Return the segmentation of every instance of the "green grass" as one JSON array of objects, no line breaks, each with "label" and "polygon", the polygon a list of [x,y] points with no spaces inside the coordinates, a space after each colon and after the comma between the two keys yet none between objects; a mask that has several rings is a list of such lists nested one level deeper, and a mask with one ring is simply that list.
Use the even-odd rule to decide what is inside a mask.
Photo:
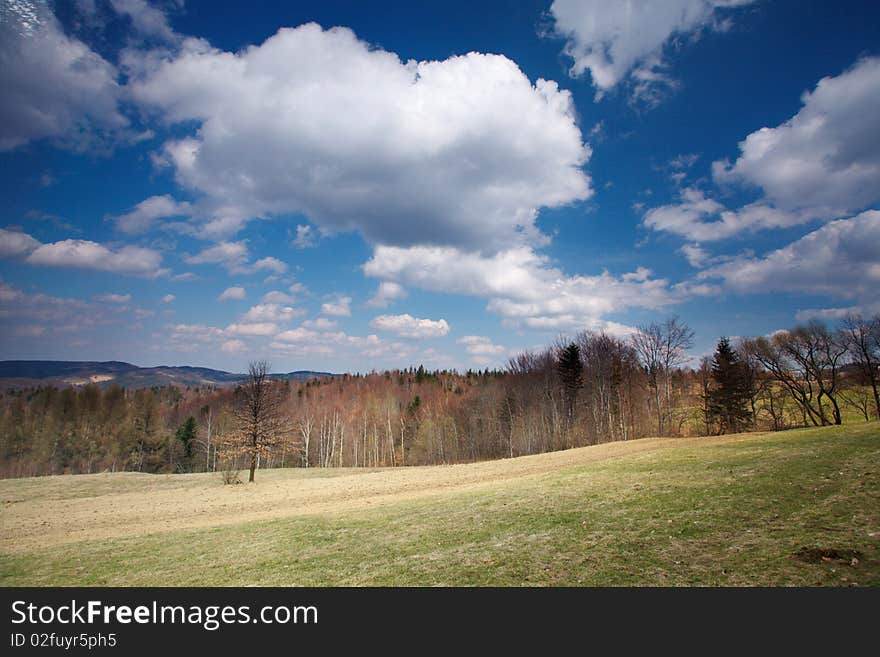
[{"label": "green grass", "polygon": [[[0,554],[0,585],[310,585],[880,585],[880,423],[861,425],[781,432],[718,445],[684,446],[630,455],[500,484],[487,491],[445,494],[364,511],[304,517],[57,546],[30,553]],[[794,556],[802,547],[860,552],[857,562],[846,559],[808,563]]]}]

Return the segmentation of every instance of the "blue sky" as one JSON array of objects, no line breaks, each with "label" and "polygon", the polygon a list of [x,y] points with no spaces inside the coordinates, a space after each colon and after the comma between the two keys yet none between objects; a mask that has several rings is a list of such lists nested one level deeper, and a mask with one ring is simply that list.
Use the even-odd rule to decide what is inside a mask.
[{"label": "blue sky", "polygon": [[412,365],[458,368],[501,366],[510,355],[585,328],[623,335],[639,324],[677,314],[696,330],[695,355],[710,351],[719,335],[760,335],[810,319],[880,312],[880,10],[874,2],[813,3],[739,0],[670,0],[663,2],[308,3],[86,0],[49,3],[5,0],[0,2],[0,335],[0,359],[119,359],[142,365],[187,364],[241,371],[253,358],[267,358],[276,370],[364,371]]}]

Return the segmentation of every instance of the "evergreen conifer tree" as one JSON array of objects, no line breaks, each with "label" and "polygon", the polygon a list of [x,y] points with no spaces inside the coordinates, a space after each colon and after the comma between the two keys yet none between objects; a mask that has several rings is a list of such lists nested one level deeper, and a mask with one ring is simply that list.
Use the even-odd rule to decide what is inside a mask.
[{"label": "evergreen conifer tree", "polygon": [[179,426],[175,434],[175,439],[181,442],[184,452],[184,460],[187,470],[189,468],[193,453],[193,442],[196,438],[197,427],[195,418],[190,415],[183,424]]},{"label": "evergreen conifer tree", "polygon": [[711,416],[718,424],[721,433],[734,433],[744,430],[751,422],[750,400],[751,396],[751,378],[746,366],[730,343],[729,338],[723,337],[719,340],[713,359],[711,372],[712,384],[709,394],[709,411]]},{"label": "evergreen conifer tree", "polygon": [[576,343],[570,343],[560,351],[557,362],[557,370],[564,388],[566,405],[566,414],[569,420],[573,420],[576,400],[578,390],[583,387],[583,364],[581,359],[580,350]]}]

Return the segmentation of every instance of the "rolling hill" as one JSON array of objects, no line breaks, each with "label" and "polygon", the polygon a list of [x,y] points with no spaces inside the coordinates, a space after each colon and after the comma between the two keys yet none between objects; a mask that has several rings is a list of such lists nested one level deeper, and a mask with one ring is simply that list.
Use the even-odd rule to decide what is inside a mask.
[{"label": "rolling hill", "polygon": [[[245,379],[244,374],[199,367],[181,366],[140,367],[129,363],[117,361],[94,362],[90,361],[44,361],[10,360],[0,362],[0,388],[5,389],[49,385],[61,387],[91,384],[106,385],[114,384],[130,388],[141,388],[166,385],[185,386],[222,386],[233,385]],[[310,371],[294,371],[292,372],[271,374],[272,378],[280,380],[303,381],[318,378],[335,376],[331,373]]]},{"label": "rolling hill", "polygon": [[827,586],[880,585],[880,424],[873,422],[848,426],[699,438],[643,439],[480,463],[376,469],[326,468],[259,470],[255,483],[224,487],[219,473],[170,475],[119,473],[41,477],[0,481],[0,586],[137,586],[614,585],[823,585]]}]

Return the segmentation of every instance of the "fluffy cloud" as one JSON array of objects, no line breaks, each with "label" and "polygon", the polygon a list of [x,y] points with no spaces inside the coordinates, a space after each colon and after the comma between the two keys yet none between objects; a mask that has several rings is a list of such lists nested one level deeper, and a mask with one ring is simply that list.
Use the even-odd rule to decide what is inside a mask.
[{"label": "fluffy cloud", "polygon": [[833,320],[839,320],[851,315],[863,314],[871,314],[870,312],[866,313],[862,306],[851,306],[847,307],[842,307],[818,309],[806,309],[797,311],[795,317],[796,321],[801,322],[807,322],[811,320],[820,320],[824,321]]},{"label": "fluffy cloud", "polygon": [[179,38],[169,25],[167,17],[163,11],[144,0],[109,0],[111,6],[118,14],[128,17],[135,31],[143,36],[154,37],[167,42],[176,42]]},{"label": "fluffy cloud", "polygon": [[36,249],[41,243],[31,236],[25,233],[0,229],[0,257],[18,257],[27,255]]},{"label": "fluffy cloud", "polygon": [[29,235],[0,229],[0,256],[15,257],[25,256],[24,261],[33,265],[65,267],[96,270],[154,278],[166,275],[169,270],[161,268],[162,257],[159,252],[151,249],[128,245],[115,249],[96,242],[84,240],[65,240],[52,243],[41,243]]},{"label": "fluffy cloud", "polygon": [[173,334],[184,336],[189,339],[195,339],[206,340],[223,336],[222,330],[217,328],[204,325],[180,324],[170,325]]},{"label": "fluffy cloud", "polygon": [[297,225],[296,230],[296,235],[292,245],[299,249],[310,248],[316,246],[317,237],[314,230],[311,226],[306,224],[307,225]]},{"label": "fluffy cloud", "polygon": [[443,247],[377,247],[372,258],[364,267],[366,275],[388,280],[397,280],[422,289],[488,298],[488,310],[499,314],[511,323],[541,330],[557,330],[575,328],[599,328],[616,332],[626,331],[625,327],[601,320],[602,315],[632,307],[657,309],[680,300],[684,291],[673,291],[665,279],[653,279],[649,270],[642,269],[620,276],[613,276],[607,272],[594,276],[567,276],[551,265],[548,258],[527,247],[501,252],[490,257]]},{"label": "fluffy cloud", "polygon": [[125,246],[115,252],[103,245],[91,241],[81,240],[64,240],[59,242],[42,244],[30,254],[26,260],[30,264],[88,269],[145,276],[153,278],[167,271],[160,268],[161,254],[151,249],[131,246]]},{"label": "fluffy cloud", "polygon": [[667,232],[701,242],[717,241],[737,235],[772,228],[782,228],[800,224],[809,219],[809,215],[782,210],[762,202],[757,202],[744,206],[737,210],[730,210],[720,203],[706,196],[703,191],[693,188],[681,189],[679,202],[652,208],[645,213],[643,220],[645,226],[654,230]]},{"label": "fluffy cloud", "polygon": [[787,291],[826,295],[838,298],[852,298],[876,301],[877,291],[880,287],[880,211],[867,211],[854,217],[830,222],[800,239],[763,257],[742,256],[700,272],[700,279],[721,279],[726,287],[739,292],[752,293]]},{"label": "fluffy cloud", "polygon": [[545,239],[534,225],[538,210],[590,197],[590,180],[582,169],[591,154],[579,131],[570,94],[542,78],[532,84],[515,63],[502,56],[473,53],[440,61],[401,62],[396,55],[360,42],[350,30],[309,25],[282,30],[262,44],[234,54],[213,48],[202,41],[187,40],[179,51],[130,83],[131,97],[146,108],[154,108],[167,123],[198,122],[198,135],[166,143],[164,153],[181,185],[201,196],[203,206],[233,229],[248,217],[302,213],[324,231],[360,230],[371,242],[396,245],[439,244],[492,250]]},{"label": "fluffy cloud", "polygon": [[218,299],[219,301],[230,300],[240,300],[246,298],[246,292],[244,288],[239,286],[233,286],[226,289],[219,295]]},{"label": "fluffy cloud", "polygon": [[466,351],[472,354],[499,354],[504,353],[505,349],[503,346],[493,344],[489,337],[472,335],[467,335],[455,341],[459,344],[465,345]]},{"label": "fluffy cloud", "polygon": [[225,332],[230,335],[253,336],[270,336],[278,333],[278,327],[275,323],[269,322],[244,322],[233,323],[226,327]]},{"label": "fluffy cloud", "polygon": [[822,78],[813,90],[803,94],[801,111],[774,128],[764,127],[748,135],[739,145],[740,154],[735,162],[717,161],[712,164],[713,181],[719,185],[758,189],[762,195],[758,200],[733,211],[696,189],[683,189],[680,202],[651,209],[644,216],[645,226],[702,241],[712,241],[763,229],[794,226],[818,219],[829,220],[865,209],[880,200],[880,114],[876,110],[880,102],[880,57],[870,57],[861,60],[839,76]]},{"label": "fluffy cloud", "polygon": [[701,268],[711,256],[699,245],[691,244],[686,244],[678,250],[683,254],[690,265],[695,268]]},{"label": "fluffy cloud", "polygon": [[308,328],[298,327],[298,328],[285,331],[278,334],[275,337],[276,342],[292,343],[305,342],[315,339],[319,332]]},{"label": "fluffy cloud", "polygon": [[241,317],[241,321],[246,322],[261,322],[288,323],[298,316],[304,314],[303,310],[272,303],[266,304],[259,304],[252,307]]},{"label": "fluffy cloud", "polygon": [[277,334],[269,346],[272,350],[288,355],[334,357],[357,355],[386,360],[390,357],[405,358],[410,354],[407,346],[396,342],[387,343],[374,334],[366,336],[352,336],[340,331],[312,330],[302,327]]},{"label": "fluffy cloud", "polygon": [[338,324],[336,321],[321,317],[313,320],[307,320],[302,322],[302,327],[306,329],[320,331],[333,331],[338,328]]},{"label": "fluffy cloud", "polygon": [[336,316],[350,316],[351,314],[350,305],[352,298],[347,296],[339,296],[334,300],[323,303],[321,307],[321,313]]},{"label": "fluffy cloud", "polygon": [[113,133],[123,129],[129,124],[118,108],[119,87],[115,67],[80,41],[64,34],[58,22],[45,3],[25,0],[0,4],[0,90],[0,151],[10,150],[36,139],[53,138],[72,146],[79,146],[100,132]]},{"label": "fluffy cloud", "polygon": [[244,342],[240,340],[236,339],[232,339],[223,342],[220,346],[221,351],[228,353],[234,353],[242,351],[247,347]]},{"label": "fluffy cloud", "polygon": [[290,304],[295,303],[297,294],[301,294],[306,292],[306,288],[301,283],[294,283],[288,287],[289,293],[276,290],[271,291],[264,294],[261,300],[265,303]]},{"label": "fluffy cloud", "polygon": [[160,299],[161,303],[169,303],[173,302],[176,298],[175,295],[169,293],[165,295]]},{"label": "fluffy cloud", "polygon": [[468,335],[458,339],[456,342],[465,346],[465,351],[470,354],[474,362],[481,365],[488,365],[500,356],[508,352],[504,346],[493,344],[490,338],[483,336]]},{"label": "fluffy cloud", "polygon": [[803,107],[795,116],[775,128],[763,128],[749,135],[740,145],[740,156],[734,163],[716,162],[712,170],[717,182],[742,182],[760,187],[773,204],[787,210],[809,210],[829,216],[862,209],[880,198],[880,111],[880,57],[862,59],[852,68],[836,77],[826,77],[819,81],[814,90],[802,96]]},{"label": "fluffy cloud", "polygon": [[206,248],[199,253],[185,258],[185,261],[190,264],[219,264],[231,270],[240,267],[245,263],[249,256],[247,244],[244,240],[236,242],[221,242]]},{"label": "fluffy cloud", "polygon": [[434,320],[414,317],[408,314],[400,315],[381,315],[376,317],[370,322],[370,326],[375,329],[396,334],[403,337],[420,339],[442,337],[449,333],[449,325],[444,319]]},{"label": "fluffy cloud", "polygon": [[195,324],[166,325],[166,332],[160,335],[154,333],[154,338],[167,340],[168,347],[181,351],[192,351],[206,347],[215,348],[228,338],[222,329],[211,326]]},{"label": "fluffy cloud", "polygon": [[132,234],[143,233],[151,229],[159,219],[188,215],[191,213],[192,209],[189,203],[176,201],[169,195],[151,197],[139,203],[128,213],[111,218],[121,232]]},{"label": "fluffy cloud", "polygon": [[238,269],[244,273],[254,273],[262,271],[268,271],[278,274],[282,274],[286,272],[288,267],[285,263],[274,257],[269,256],[257,260],[251,265]]},{"label": "fluffy cloud", "polygon": [[601,0],[554,0],[550,9],[555,34],[566,39],[564,51],[573,61],[569,74],[577,78],[589,70],[598,96],[614,87],[628,75],[632,75],[634,92],[643,97],[650,98],[657,93],[656,86],[675,84],[664,72],[663,49],[674,36],[687,36],[706,28],[725,24],[719,16],[720,10],[750,4],[754,0],[651,0],[640,2],[608,2]]},{"label": "fluffy cloud", "polygon": [[379,285],[373,297],[367,303],[368,307],[385,308],[395,301],[405,298],[407,295],[406,290],[399,284],[392,281],[382,281]]},{"label": "fluffy cloud", "polygon": [[287,271],[287,265],[276,258],[270,256],[259,259],[249,265],[244,263],[250,258],[246,240],[234,242],[220,242],[204,249],[197,254],[189,256],[184,260],[190,264],[217,264],[222,266],[232,273],[241,274],[251,274],[263,271],[267,271],[280,274]]}]

